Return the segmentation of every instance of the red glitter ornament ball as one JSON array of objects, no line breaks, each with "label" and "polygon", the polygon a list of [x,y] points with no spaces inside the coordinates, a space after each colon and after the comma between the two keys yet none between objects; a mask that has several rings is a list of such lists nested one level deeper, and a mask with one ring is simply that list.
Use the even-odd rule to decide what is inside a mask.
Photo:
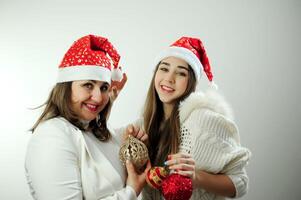
[{"label": "red glitter ornament ball", "polygon": [[190,178],[177,174],[172,174],[169,176],[163,181],[162,186],[162,193],[165,199],[168,200],[189,200],[192,194],[192,189],[193,191],[192,185],[192,181]]}]

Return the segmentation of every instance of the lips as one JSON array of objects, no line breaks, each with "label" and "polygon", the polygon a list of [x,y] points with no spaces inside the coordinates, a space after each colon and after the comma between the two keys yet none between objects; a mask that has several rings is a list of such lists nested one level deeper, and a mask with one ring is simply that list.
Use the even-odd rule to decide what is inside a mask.
[{"label": "lips", "polygon": [[96,112],[99,106],[94,104],[85,103],[84,105],[88,110],[92,112]]},{"label": "lips", "polygon": [[160,85],[161,90],[165,92],[170,93],[176,91],[172,88],[164,85]]}]

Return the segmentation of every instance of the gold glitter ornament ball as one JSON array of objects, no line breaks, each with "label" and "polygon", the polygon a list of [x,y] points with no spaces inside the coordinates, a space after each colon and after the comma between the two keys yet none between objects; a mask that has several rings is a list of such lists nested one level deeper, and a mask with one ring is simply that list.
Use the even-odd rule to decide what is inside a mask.
[{"label": "gold glitter ornament ball", "polygon": [[119,157],[122,163],[125,165],[126,160],[130,160],[133,163],[137,170],[139,170],[146,164],[149,159],[148,152],[148,150],[145,144],[139,140],[134,137],[130,135],[129,135],[125,141],[122,145],[119,151]]}]

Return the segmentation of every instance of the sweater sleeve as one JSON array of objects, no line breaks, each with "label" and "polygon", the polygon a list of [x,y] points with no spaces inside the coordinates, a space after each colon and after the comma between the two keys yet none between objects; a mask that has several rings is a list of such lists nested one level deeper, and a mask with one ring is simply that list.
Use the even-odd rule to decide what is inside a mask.
[{"label": "sweater sleeve", "polygon": [[243,196],[247,192],[248,186],[248,177],[245,170],[245,167],[247,164],[251,155],[250,151],[248,149],[241,146],[239,140],[239,135],[237,127],[233,121],[228,119],[222,115],[208,110],[202,110],[204,111],[199,111],[197,115],[199,119],[199,133],[196,137],[196,146],[194,149],[196,157],[197,162],[200,168],[212,173],[220,173],[228,175],[232,181],[235,187],[236,191],[236,198]]},{"label": "sweater sleeve", "polygon": [[82,200],[83,198],[81,186],[80,170],[78,164],[78,153],[72,143],[63,127],[54,126],[48,122],[43,122],[35,131],[28,145],[25,166],[27,175],[27,179],[31,190],[32,196],[36,199],[50,200],[57,199],[63,199]]}]

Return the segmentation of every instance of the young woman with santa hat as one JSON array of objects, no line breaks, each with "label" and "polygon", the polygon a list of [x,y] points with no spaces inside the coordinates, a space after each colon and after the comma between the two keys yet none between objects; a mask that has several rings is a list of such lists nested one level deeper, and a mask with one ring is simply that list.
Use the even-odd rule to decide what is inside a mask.
[{"label": "young woman with santa hat", "polygon": [[[245,171],[245,167],[250,157],[250,151],[240,145],[239,133],[236,125],[233,119],[231,109],[222,96],[217,93],[216,86],[213,82],[213,77],[207,54],[200,39],[188,37],[182,37],[165,50],[160,53],[156,60],[156,69],[150,84],[146,100],[142,119],[137,121],[136,125],[144,129],[149,138],[149,153],[152,166],[166,166],[173,173],[190,178],[193,189],[191,199],[211,199],[225,199],[225,197],[241,197],[246,193],[248,186],[248,177]],[[162,194],[172,191],[171,184],[167,185],[167,187],[160,190],[156,190],[148,186],[142,191],[143,199],[162,199]],[[201,71],[204,71],[211,84],[212,89],[205,93],[195,92],[196,86],[200,79]],[[179,182],[173,182],[175,188]]]},{"label": "young woman with santa hat", "polygon": [[[109,94],[112,80],[121,80],[121,74],[118,64],[120,57],[110,42],[105,38],[93,35],[87,35],[74,42],[65,55],[59,67],[57,83],[51,92],[46,102],[44,111],[32,129],[33,134],[28,145],[25,164],[26,174],[31,193],[34,199],[52,200],[65,199],[91,200],[95,199],[118,199],[129,200],[136,199],[145,184],[145,172],[138,174],[131,163],[126,164],[128,174],[127,178],[118,156],[120,145],[120,139],[108,125],[107,121],[111,104]],[[142,140],[146,139],[140,133],[135,132]]]}]

